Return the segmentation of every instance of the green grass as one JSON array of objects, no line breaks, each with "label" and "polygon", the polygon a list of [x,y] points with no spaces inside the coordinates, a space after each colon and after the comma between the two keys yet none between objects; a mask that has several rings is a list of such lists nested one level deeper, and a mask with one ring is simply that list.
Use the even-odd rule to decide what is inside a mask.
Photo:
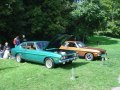
[{"label": "green grass", "polygon": [[[97,60],[95,61],[86,61],[83,59],[79,59],[75,61],[70,65],[60,65],[56,68],[52,69],[47,69],[44,65],[40,65],[31,63],[18,63],[14,60],[0,60],[0,90],[109,90],[113,87],[118,86],[120,86],[120,85],[117,81],[117,79],[120,74],[120,39],[109,38],[105,37],[97,37],[91,38],[89,43],[92,45],[94,45],[95,47],[99,47],[107,50],[109,59],[107,61],[103,62]],[[71,70],[73,66],[76,78],[75,80],[70,80],[71,74]],[[96,44],[96,40],[100,40],[101,42],[102,43],[98,46],[96,46],[95,45]]]}]

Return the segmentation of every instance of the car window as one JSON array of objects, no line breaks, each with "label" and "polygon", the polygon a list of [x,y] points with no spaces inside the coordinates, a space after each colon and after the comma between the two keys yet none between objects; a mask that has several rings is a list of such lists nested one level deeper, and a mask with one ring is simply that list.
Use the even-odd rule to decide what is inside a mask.
[{"label": "car window", "polygon": [[47,41],[40,41],[42,42],[38,42],[36,43],[37,47],[37,48],[41,49],[45,49],[49,42]]},{"label": "car window", "polygon": [[70,43],[67,42],[63,43],[63,46],[68,46],[68,44]]},{"label": "car window", "polygon": [[34,43],[27,43],[27,49],[34,50],[36,50],[36,47]]},{"label": "car window", "polygon": [[61,45],[65,46],[66,44],[66,42],[65,42]]},{"label": "car window", "polygon": [[85,47],[86,45],[82,42],[77,42],[77,45],[80,47]]},{"label": "car window", "polygon": [[68,47],[76,47],[75,43],[73,42],[69,42]]},{"label": "car window", "polygon": [[21,47],[25,49],[26,49],[26,43],[22,43],[24,44],[21,44]]}]

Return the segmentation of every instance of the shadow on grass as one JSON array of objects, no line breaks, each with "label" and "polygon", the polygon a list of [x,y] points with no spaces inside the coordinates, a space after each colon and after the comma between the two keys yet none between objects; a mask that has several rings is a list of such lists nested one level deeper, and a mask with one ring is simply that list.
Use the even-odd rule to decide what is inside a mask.
[{"label": "shadow on grass", "polygon": [[16,66],[14,67],[10,67],[0,68],[0,71],[11,69],[19,67],[20,66]]},{"label": "shadow on grass", "polygon": [[[90,63],[88,62],[74,62],[71,64],[56,64],[54,68],[60,68],[58,67],[65,69],[69,69],[79,67],[83,65]],[[46,66],[44,64],[32,62],[27,61],[27,63],[37,65]]]},{"label": "shadow on grass", "polygon": [[89,44],[87,45],[93,45],[91,46],[98,45],[104,45],[117,44],[118,42],[118,41],[113,39],[109,37],[101,36],[94,36],[96,37],[91,37],[89,41]]},{"label": "shadow on grass", "polygon": [[33,65],[37,65],[40,66],[38,65],[45,66],[44,64],[36,62],[29,61],[25,61],[22,63],[27,63]]},{"label": "shadow on grass", "polygon": [[74,62],[71,64],[61,65],[63,64],[58,65],[58,67],[65,69],[70,69],[82,66],[83,65],[85,65],[89,63],[90,62]]}]

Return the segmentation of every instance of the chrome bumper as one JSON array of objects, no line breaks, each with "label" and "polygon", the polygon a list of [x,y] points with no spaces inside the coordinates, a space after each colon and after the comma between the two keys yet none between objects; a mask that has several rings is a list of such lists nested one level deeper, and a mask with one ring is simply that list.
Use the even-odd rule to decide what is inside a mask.
[{"label": "chrome bumper", "polygon": [[77,59],[79,57],[74,57],[72,58],[65,59],[63,60],[59,60],[59,63],[63,63],[64,64],[66,62],[72,61]]},{"label": "chrome bumper", "polygon": [[100,57],[105,60],[109,59],[107,57],[107,53],[103,54],[101,54]]}]

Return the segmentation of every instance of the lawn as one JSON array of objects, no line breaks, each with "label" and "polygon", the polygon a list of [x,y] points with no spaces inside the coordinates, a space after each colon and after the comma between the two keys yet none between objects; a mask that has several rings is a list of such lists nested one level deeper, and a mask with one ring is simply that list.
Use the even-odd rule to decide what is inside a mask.
[{"label": "lawn", "polygon": [[[120,86],[120,85],[117,80],[120,75],[120,39],[117,39],[105,37],[98,37],[96,36],[89,39],[89,45],[93,45],[94,47],[99,47],[107,50],[108,55],[109,59],[107,61],[103,62],[98,60],[92,61],[87,61],[84,59],[79,59],[75,61],[70,65],[60,65],[53,69],[48,69],[43,65],[36,64],[32,63],[18,63],[14,60],[0,60],[0,90],[111,90],[112,87]],[[73,67],[75,75],[76,76],[75,80],[71,80],[71,73]],[[98,46],[97,46],[96,41],[99,40],[100,42]]]}]

